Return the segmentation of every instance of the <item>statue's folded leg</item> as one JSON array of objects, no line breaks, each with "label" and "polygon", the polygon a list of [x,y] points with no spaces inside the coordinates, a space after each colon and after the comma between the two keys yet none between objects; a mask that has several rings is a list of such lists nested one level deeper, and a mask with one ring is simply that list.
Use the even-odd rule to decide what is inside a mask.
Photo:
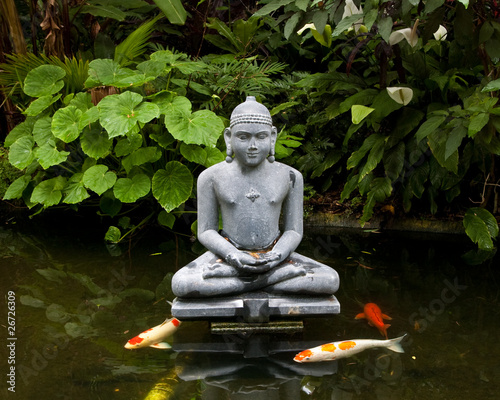
[{"label": "statue's folded leg", "polygon": [[294,252],[284,261],[294,265],[301,265],[306,271],[305,275],[282,281],[265,290],[273,293],[290,293],[320,295],[332,295],[339,289],[339,277],[337,272],[329,266]]},{"label": "statue's folded leg", "polygon": [[192,298],[197,298],[219,296],[244,293],[246,292],[260,290],[287,280],[291,280],[297,277],[304,277],[307,273],[306,268],[299,264],[286,262],[265,273],[259,274],[249,274],[244,276],[234,267],[226,263],[210,252],[207,252],[184,267],[177,271],[172,279],[172,289],[174,294],[179,297]]}]

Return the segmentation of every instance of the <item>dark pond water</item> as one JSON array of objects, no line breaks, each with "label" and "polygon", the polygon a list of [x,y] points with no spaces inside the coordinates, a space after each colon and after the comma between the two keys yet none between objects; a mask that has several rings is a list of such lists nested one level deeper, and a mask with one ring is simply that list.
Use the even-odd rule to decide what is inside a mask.
[{"label": "dark pond water", "polygon": [[[0,229],[0,290],[2,298],[0,317],[0,368],[3,379],[0,398],[4,399],[253,399],[496,399],[500,390],[499,258],[491,259],[480,265],[467,265],[461,257],[472,247],[465,237],[377,233],[354,231],[308,231],[299,251],[334,267],[342,277],[338,296],[342,309],[341,314],[331,318],[305,320],[303,331],[291,334],[213,335],[206,322],[184,322],[171,340],[174,350],[141,349],[132,351],[122,348],[128,339],[168,318],[172,296],[169,277],[180,267],[195,258],[200,249],[188,240],[166,241],[161,234],[151,235],[129,245],[111,247],[104,245],[102,230],[55,229],[19,226],[7,222]],[[392,318],[389,338],[407,333],[403,355],[376,348],[336,362],[296,364],[292,357],[306,346],[347,339],[365,338],[382,339],[378,331],[363,320],[354,320],[366,302],[376,302]],[[15,384],[15,393],[8,390],[13,380]],[[15,367],[14,380],[8,373]],[[7,314],[15,305],[15,314]]]}]

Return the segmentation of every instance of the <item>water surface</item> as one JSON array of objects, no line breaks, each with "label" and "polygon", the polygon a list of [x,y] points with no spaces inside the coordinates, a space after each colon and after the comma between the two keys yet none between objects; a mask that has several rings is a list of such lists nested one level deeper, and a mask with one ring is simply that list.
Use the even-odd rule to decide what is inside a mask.
[{"label": "water surface", "polygon": [[[304,320],[304,330],[292,334],[212,335],[207,322],[185,322],[171,340],[175,350],[162,351],[148,348],[132,351],[122,348],[128,339],[168,317],[173,296],[170,290],[170,279],[173,272],[196,257],[203,250],[195,243],[179,235],[175,240],[156,232],[118,246],[107,246],[102,239],[105,227],[81,229],[30,225],[20,227],[7,223],[0,230],[0,290],[2,294],[0,367],[4,378],[1,398],[40,399],[328,399],[496,399],[500,390],[499,258],[491,259],[480,265],[467,265],[462,256],[473,247],[466,237],[351,231],[309,231],[298,251],[334,267],[341,276],[341,286],[337,295],[342,307],[341,315],[330,318]],[[390,317],[389,338],[406,334],[404,355],[384,350],[370,350],[336,362],[302,365],[290,361],[301,346],[358,338],[383,339],[375,327],[354,318],[367,302],[376,302]],[[15,366],[15,393],[9,392],[8,375],[10,366]],[[15,319],[8,320],[9,292],[15,304]],[[16,341],[7,328],[13,320]]]}]

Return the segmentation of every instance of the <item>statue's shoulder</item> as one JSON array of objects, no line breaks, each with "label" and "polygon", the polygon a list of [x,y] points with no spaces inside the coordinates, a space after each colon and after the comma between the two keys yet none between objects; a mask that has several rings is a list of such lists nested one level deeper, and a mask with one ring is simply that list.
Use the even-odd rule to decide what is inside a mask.
[{"label": "statue's shoulder", "polygon": [[286,164],[285,164],[278,162],[274,162],[273,164],[279,169],[280,173],[291,177],[291,179],[300,180],[304,179],[303,178],[301,172],[294,168]]},{"label": "statue's shoulder", "polygon": [[211,166],[206,169],[199,174],[198,180],[205,181],[209,181],[213,180],[213,179],[221,176],[221,174],[226,174],[227,172],[227,168],[228,164],[224,161],[219,163],[218,163]]}]

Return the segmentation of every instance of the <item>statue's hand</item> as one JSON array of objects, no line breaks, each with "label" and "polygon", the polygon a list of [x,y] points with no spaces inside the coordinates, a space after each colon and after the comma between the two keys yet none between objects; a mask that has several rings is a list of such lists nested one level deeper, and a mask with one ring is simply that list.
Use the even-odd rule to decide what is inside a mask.
[{"label": "statue's hand", "polygon": [[231,265],[238,269],[246,272],[259,273],[267,272],[268,271],[275,266],[274,261],[279,259],[280,255],[276,253],[271,252],[267,253],[248,253],[239,251],[229,254],[226,258],[226,262]]},{"label": "statue's hand", "polygon": [[266,260],[266,265],[268,270],[269,270],[280,264],[284,261],[282,254],[274,251],[269,251],[269,252],[262,254],[261,257],[262,259]]}]

